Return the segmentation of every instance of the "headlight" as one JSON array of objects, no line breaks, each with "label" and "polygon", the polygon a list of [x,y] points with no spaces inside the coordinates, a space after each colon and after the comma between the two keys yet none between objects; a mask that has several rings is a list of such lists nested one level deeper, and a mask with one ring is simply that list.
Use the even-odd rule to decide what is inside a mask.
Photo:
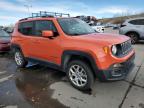
[{"label": "headlight", "polygon": [[116,55],[117,51],[117,49],[116,45],[113,45],[111,51],[112,49],[112,54],[115,55]]}]

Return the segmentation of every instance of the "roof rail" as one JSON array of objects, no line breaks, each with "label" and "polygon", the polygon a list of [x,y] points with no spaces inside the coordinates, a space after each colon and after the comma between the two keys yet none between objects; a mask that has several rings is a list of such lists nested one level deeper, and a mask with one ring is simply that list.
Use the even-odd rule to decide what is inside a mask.
[{"label": "roof rail", "polygon": [[70,14],[60,13],[52,12],[42,11],[38,12],[40,13],[32,13],[32,18],[39,17],[61,17],[65,16],[70,17]]},{"label": "roof rail", "polygon": [[29,18],[39,18],[52,17],[64,17],[65,16],[70,17],[70,14],[60,13],[52,12],[42,11],[38,12],[40,13],[32,13],[32,16],[27,18],[20,19],[19,21],[27,20]]},{"label": "roof rail", "polygon": [[[19,21],[27,20],[28,18],[24,18],[19,20]],[[30,18],[30,17],[29,17]]]}]

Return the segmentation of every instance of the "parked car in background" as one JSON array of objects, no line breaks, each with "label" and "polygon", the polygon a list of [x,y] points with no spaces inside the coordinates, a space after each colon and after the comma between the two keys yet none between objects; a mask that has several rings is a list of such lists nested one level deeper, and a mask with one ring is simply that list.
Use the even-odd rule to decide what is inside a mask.
[{"label": "parked car in background", "polygon": [[7,33],[11,34],[13,31],[13,27],[5,27],[4,29]]},{"label": "parked car in background", "polygon": [[89,16],[78,16],[75,18],[78,18],[84,21],[88,24],[96,31],[100,33],[103,33],[104,31],[104,29],[105,27],[101,25],[97,25],[97,19],[95,17]]},{"label": "parked car in background", "polygon": [[100,33],[104,33],[105,27],[101,25],[97,26],[99,25],[93,26],[95,25],[90,26],[95,30]]},{"label": "parked car in background", "polygon": [[119,33],[125,35],[129,36],[130,37],[133,44],[134,44],[140,40],[144,40],[144,18],[136,18],[132,19],[129,19],[124,22],[121,26],[119,30]]},{"label": "parked car in background", "polygon": [[88,23],[94,30],[100,33],[104,33],[105,28],[106,27],[102,25],[98,25],[98,24],[93,22],[92,20],[90,23]]},{"label": "parked car in background", "polygon": [[10,42],[11,38],[9,34],[3,30],[0,30],[0,52],[6,52],[10,51]]},{"label": "parked car in background", "polygon": [[111,23],[107,23],[106,25],[105,23],[105,28],[109,28],[114,26],[115,25]]},{"label": "parked car in background", "polygon": [[0,26],[0,30],[3,30],[3,26]]},{"label": "parked car in background", "polygon": [[120,25],[118,24],[116,24],[113,26],[113,30],[116,30],[120,28]]}]

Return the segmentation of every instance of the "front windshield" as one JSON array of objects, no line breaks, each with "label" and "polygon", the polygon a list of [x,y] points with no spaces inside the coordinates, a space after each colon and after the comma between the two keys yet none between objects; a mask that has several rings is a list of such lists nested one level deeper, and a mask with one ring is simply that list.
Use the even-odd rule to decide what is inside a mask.
[{"label": "front windshield", "polygon": [[9,34],[3,30],[0,30],[0,37],[9,37]]},{"label": "front windshield", "polygon": [[79,35],[88,34],[95,33],[95,30],[88,25],[88,24],[83,21],[79,19],[73,18],[62,18],[58,19],[58,21],[64,32],[69,35]]}]

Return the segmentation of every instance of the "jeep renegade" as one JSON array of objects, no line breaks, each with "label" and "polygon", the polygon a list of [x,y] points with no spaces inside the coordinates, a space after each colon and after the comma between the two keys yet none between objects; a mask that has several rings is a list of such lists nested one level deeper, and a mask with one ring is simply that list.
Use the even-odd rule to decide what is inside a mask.
[{"label": "jeep renegade", "polygon": [[121,80],[125,78],[132,69],[134,65],[135,52],[131,44],[130,38],[125,36],[119,36],[115,34],[106,34],[96,33],[90,26],[80,19],[68,17],[69,18],[60,17],[44,16],[46,17],[36,17],[28,18],[20,20],[16,23],[12,37],[11,43],[12,43],[11,47],[14,53],[15,61],[18,67],[23,68],[28,64],[28,61],[32,61],[42,63],[44,63],[53,68],[66,72],[68,78],[71,84],[76,88],[80,90],[86,90],[91,88],[94,82],[94,79],[97,78],[101,81],[108,81]]}]

